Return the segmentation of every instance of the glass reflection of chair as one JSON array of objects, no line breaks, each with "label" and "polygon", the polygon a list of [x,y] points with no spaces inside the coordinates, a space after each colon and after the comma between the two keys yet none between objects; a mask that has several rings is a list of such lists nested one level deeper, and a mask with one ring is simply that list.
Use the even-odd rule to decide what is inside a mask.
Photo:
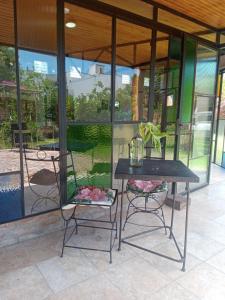
[{"label": "glass reflection of chair", "polygon": [[[57,184],[54,171],[50,169],[50,165],[52,168],[52,160],[50,155],[48,158],[47,151],[32,149],[26,149],[24,146],[24,156],[25,164],[27,175],[28,185],[30,190],[35,197],[35,200],[31,208],[31,214],[36,209],[43,203],[44,203],[47,208],[49,201],[54,204],[54,208],[58,207],[58,201]],[[49,169],[45,167],[49,165]],[[39,185],[39,188],[35,187]]]},{"label": "glass reflection of chair", "polygon": [[[116,189],[109,189],[99,188],[95,186],[79,186],[77,182],[73,158],[72,152],[68,152],[57,157],[56,158],[52,157],[59,191],[60,192],[59,172],[58,171],[60,166],[66,165],[65,169],[67,180],[67,200],[64,204],[60,196],[60,207],[65,226],[61,256],[62,258],[65,247],[79,249],[107,252],[110,254],[110,264],[112,261],[112,251],[117,234],[117,224],[116,217],[117,219],[118,198]],[[69,243],[74,233],[77,234],[79,227],[96,228],[110,231],[109,249],[102,249],[90,247],[83,247]],[[104,219],[85,218],[79,217],[76,214],[78,207],[84,207],[84,206],[90,209],[98,207],[103,209],[104,208],[108,210],[109,214],[105,215]],[[70,234],[68,234],[68,228],[72,220],[74,221],[74,225]],[[113,205],[116,208],[113,210]],[[113,237],[113,231],[115,234]],[[68,211],[70,212],[68,216]]]},{"label": "glass reflection of chair", "polygon": [[[124,231],[127,223],[138,225],[138,224],[129,221],[130,218],[138,213],[147,213],[152,214],[158,218],[160,222],[161,222],[163,226],[157,226],[149,225],[145,226],[148,227],[153,228],[149,231],[157,230],[161,227],[165,229],[165,235],[167,233],[164,214],[163,210],[163,206],[167,196],[168,192],[168,187],[166,182],[159,181],[153,180],[143,181],[145,180],[139,180],[129,179],[126,186],[126,193],[128,201],[128,204],[125,221],[123,227]],[[146,155],[145,159],[154,159],[156,160],[165,159],[164,151],[162,151],[160,157],[151,157],[151,147],[145,147]]]}]

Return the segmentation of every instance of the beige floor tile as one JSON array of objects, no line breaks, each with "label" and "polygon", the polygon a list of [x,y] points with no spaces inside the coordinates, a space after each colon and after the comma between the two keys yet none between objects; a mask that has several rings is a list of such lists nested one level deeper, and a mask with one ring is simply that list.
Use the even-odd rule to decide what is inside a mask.
[{"label": "beige floor tile", "polygon": [[[168,235],[166,235],[164,229],[160,229],[160,230],[145,233],[140,235],[136,237],[133,237],[127,240],[127,242],[130,242],[135,244],[141,247],[143,247],[151,249],[156,246],[166,242],[168,239]],[[150,229],[150,228],[143,227],[141,228],[134,225],[129,224],[125,230],[122,235],[123,239],[133,234],[135,234]],[[139,253],[143,251],[136,248],[132,248],[135,252]],[[122,246],[123,248],[123,243]]]},{"label": "beige floor tile", "polygon": [[225,273],[225,250],[223,250],[223,251],[215,255],[208,260],[207,259],[207,263],[213,266],[219,270]]},{"label": "beige floor tile", "polygon": [[0,274],[21,268],[24,268],[36,263],[58,255],[60,253],[62,241],[62,232],[60,231],[48,235],[33,239],[28,240],[21,243],[6,247],[0,248]]},{"label": "beige floor tile", "polygon": [[[157,269],[168,278],[172,279],[176,279],[184,275],[185,273],[181,271],[182,265],[181,263],[175,262],[158,256],[153,254],[149,253],[143,251],[141,254],[142,257],[150,263],[153,267]],[[154,251],[162,253],[162,254],[170,256],[176,259],[180,259],[179,255],[172,240],[153,248]],[[186,272],[190,271],[192,269],[202,262],[202,261],[197,258],[189,253],[187,253],[186,264]]]},{"label": "beige floor tile", "polygon": [[104,274],[96,276],[95,277],[71,287],[64,290],[58,293],[47,298],[46,300],[72,300],[76,299],[83,300],[130,300],[135,299],[130,295],[126,295],[126,291],[123,292],[116,287],[106,278]]},{"label": "beige floor tile", "polygon": [[165,287],[159,291],[152,295],[151,300],[192,300],[201,300],[190,292],[186,290],[177,283],[176,282],[171,284],[170,284]]},{"label": "beige floor tile", "polygon": [[178,278],[178,283],[201,299],[202,300],[225,300],[225,274],[217,270],[213,267],[208,264],[203,263],[192,270],[183,276],[179,280]]},{"label": "beige floor tile", "polygon": [[223,214],[223,215],[215,219],[215,222],[220,224],[224,226],[225,224],[225,214]]},{"label": "beige floor tile", "polygon": [[74,249],[68,249],[69,251],[62,258],[58,256],[39,263],[37,264],[40,271],[48,283],[51,288],[54,292],[58,292],[70,286],[97,275],[97,270],[85,256],[81,251]]},{"label": "beige floor tile", "polygon": [[[209,238],[194,232],[189,232],[188,237],[188,245],[187,243],[188,252],[203,261],[208,259],[222,250],[225,249],[225,245],[218,242]],[[179,242],[183,245],[183,238],[178,238]]]},{"label": "beige floor tile", "polygon": [[221,226],[221,225],[215,222],[209,221],[205,221],[205,222],[200,219],[198,223],[196,221],[196,227],[195,225],[194,231],[205,237],[207,237],[209,238],[225,245],[225,226]]},{"label": "beige floor tile", "polygon": [[32,264],[27,253],[23,243],[19,243],[14,245],[2,248],[0,248],[0,274],[1,274],[22,268],[24,268],[31,265]]},{"label": "beige floor tile", "polygon": [[[99,271],[106,271],[110,269],[111,264],[109,264],[109,253],[105,253],[97,251],[93,251],[83,250],[82,251],[86,256],[95,266]],[[112,265],[114,266],[118,266],[119,269],[120,264],[136,256],[137,254],[133,249],[133,248],[126,245],[122,245],[122,250],[118,252],[118,245],[116,244],[112,252]]]},{"label": "beige floor tile", "polygon": [[151,266],[148,262],[143,259],[138,257],[134,257],[134,258],[127,261],[123,263],[119,266],[112,266],[109,271],[105,273],[105,274],[111,282],[112,284],[116,286],[120,289],[126,292],[127,295],[131,295],[136,299],[150,299],[149,296],[154,292],[160,289],[168,283],[168,279],[161,273],[156,269]]},{"label": "beige floor tile", "polygon": [[46,299],[45,298],[52,294],[52,292],[47,283],[39,271],[35,266],[30,266],[30,267],[19,269],[15,271],[10,272],[0,276],[0,299],[3,300],[31,300],[29,299],[36,300]]}]

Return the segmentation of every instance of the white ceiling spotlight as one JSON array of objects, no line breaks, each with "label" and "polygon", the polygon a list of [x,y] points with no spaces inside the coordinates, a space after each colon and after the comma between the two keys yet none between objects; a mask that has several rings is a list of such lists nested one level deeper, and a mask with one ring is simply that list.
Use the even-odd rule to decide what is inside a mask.
[{"label": "white ceiling spotlight", "polygon": [[72,21],[69,21],[65,23],[65,26],[68,28],[72,29],[76,27],[76,23]]}]

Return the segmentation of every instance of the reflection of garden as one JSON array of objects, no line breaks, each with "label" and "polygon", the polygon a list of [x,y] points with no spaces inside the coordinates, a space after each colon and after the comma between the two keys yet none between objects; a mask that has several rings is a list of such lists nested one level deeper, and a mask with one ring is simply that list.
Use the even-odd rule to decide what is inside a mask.
[{"label": "reflection of garden", "polygon": [[111,148],[112,144],[111,131],[111,125],[72,125],[68,127],[67,136],[68,149],[73,151],[74,155],[75,163],[75,167],[77,175],[78,183],[82,185],[93,184],[99,186],[104,186],[106,187],[111,185]]},{"label": "reflection of garden", "polygon": [[[54,142],[58,135],[58,129],[56,125],[58,121],[57,94],[57,87],[55,78],[51,78],[46,75],[35,72],[31,70],[20,68],[20,88],[21,114],[22,122],[21,124],[23,143],[28,146],[35,147],[41,144]],[[17,92],[15,62],[15,54],[13,48],[1,46],[0,49],[1,62],[0,75],[0,149],[11,149],[19,146],[18,104],[16,94]]]}]

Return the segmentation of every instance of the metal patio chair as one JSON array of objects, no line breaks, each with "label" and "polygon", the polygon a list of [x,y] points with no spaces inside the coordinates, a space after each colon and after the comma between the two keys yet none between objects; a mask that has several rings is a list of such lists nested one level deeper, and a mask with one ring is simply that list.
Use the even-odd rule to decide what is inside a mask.
[{"label": "metal patio chair", "polygon": [[[54,170],[49,169],[52,167],[52,160],[50,155],[48,158],[47,151],[32,149],[26,149],[24,146],[23,151],[24,153],[25,169],[26,167],[28,185],[30,190],[35,197],[35,200],[31,208],[31,214],[36,209],[43,203],[47,206],[49,201],[54,204],[54,208],[58,207],[59,202],[58,201],[58,193],[56,193],[57,184]],[[37,186],[41,186],[38,189]]]},{"label": "metal patio chair", "polygon": [[[168,187],[166,182],[159,181],[155,181],[151,180],[152,181],[137,180],[129,179],[126,186],[126,193],[128,201],[128,205],[124,224],[122,229],[124,230],[127,223],[139,225],[129,221],[131,217],[138,213],[147,213],[152,214],[157,217],[162,224],[166,235],[167,231],[166,227],[164,214],[163,210],[163,206],[168,194]],[[151,147],[145,147],[147,154],[145,159],[154,159],[156,160],[165,159],[164,151],[161,152],[161,157],[151,157]],[[147,227],[158,229],[159,226],[148,225]]]},{"label": "metal patio chair", "polygon": [[[72,152],[68,152],[57,157],[52,157],[58,188],[60,194],[60,171],[60,166],[66,165],[65,169],[67,181],[67,200],[64,204],[60,196],[60,204],[61,212],[65,227],[63,240],[63,244],[61,254],[61,258],[63,255],[65,247],[87,250],[92,250],[106,252],[110,253],[110,263],[112,263],[112,251],[117,234],[117,223],[118,193],[116,189],[105,189],[92,186],[79,186],[77,182],[75,169]],[[82,247],[78,245],[71,245],[69,242],[75,232],[77,235],[79,227],[96,228],[110,231],[109,248],[107,249],[103,249],[88,247]],[[106,208],[109,212],[108,216],[103,219],[85,218],[79,217],[76,215],[77,209],[82,206],[91,209],[94,207]],[[74,226],[70,234],[67,234],[70,223],[73,219],[74,223]],[[113,206],[116,206],[113,213]],[[68,186],[70,186],[70,190],[69,192]],[[112,235],[114,231],[115,236]],[[72,193],[71,190],[71,185],[72,187]],[[68,216],[68,211],[70,212]]]}]

